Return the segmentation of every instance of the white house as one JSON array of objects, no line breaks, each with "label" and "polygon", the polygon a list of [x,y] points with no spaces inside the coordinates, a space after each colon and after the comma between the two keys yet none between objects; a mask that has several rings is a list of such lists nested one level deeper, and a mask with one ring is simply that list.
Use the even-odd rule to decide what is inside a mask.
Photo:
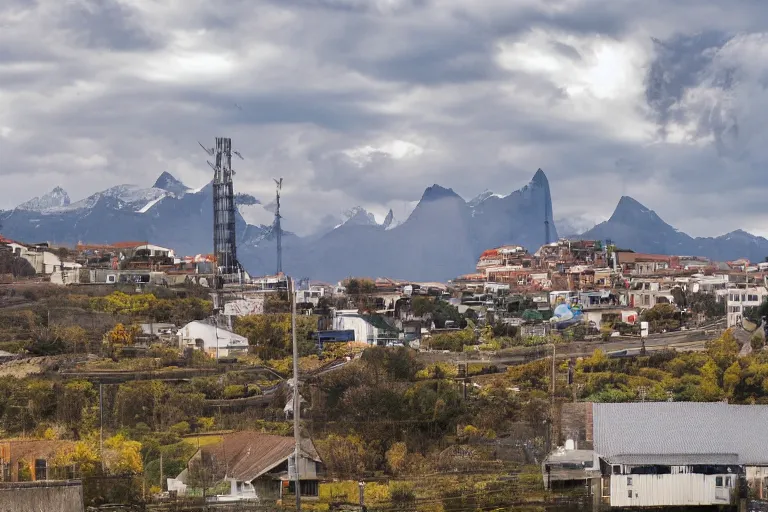
[{"label": "white house", "polygon": [[154,257],[164,257],[175,258],[175,252],[171,249],[151,244],[145,244],[136,247],[135,250],[136,252],[140,251],[144,251],[148,252],[149,256]]},{"label": "white house", "polygon": [[192,347],[202,350],[212,357],[226,357],[234,355],[247,353],[249,345],[248,339],[221,327],[200,321],[193,321],[181,328],[177,333],[180,348]]},{"label": "white house", "polygon": [[381,317],[374,315],[360,315],[357,310],[335,310],[333,318],[333,330],[353,330],[355,333],[355,341],[368,343],[370,345],[386,345],[398,342],[399,338],[398,330],[385,322]]},{"label": "white house", "polygon": [[729,288],[721,294],[725,296],[727,311],[727,327],[732,327],[740,324],[743,318],[745,308],[760,306],[768,295],[768,289],[764,286],[755,286],[757,287],[739,288]]}]

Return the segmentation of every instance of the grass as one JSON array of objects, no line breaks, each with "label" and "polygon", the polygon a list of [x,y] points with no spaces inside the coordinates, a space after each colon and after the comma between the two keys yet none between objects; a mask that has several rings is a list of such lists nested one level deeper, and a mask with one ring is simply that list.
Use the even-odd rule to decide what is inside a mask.
[{"label": "grass", "polygon": [[223,439],[223,435],[198,435],[196,436],[192,436],[184,437],[183,441],[193,446],[198,447],[202,447],[216,444],[220,443]]}]

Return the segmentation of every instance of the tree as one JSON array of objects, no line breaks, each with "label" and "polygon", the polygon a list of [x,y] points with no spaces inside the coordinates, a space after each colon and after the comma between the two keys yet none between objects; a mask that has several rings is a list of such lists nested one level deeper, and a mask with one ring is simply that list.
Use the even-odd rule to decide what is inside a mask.
[{"label": "tree", "polygon": [[387,465],[391,473],[396,476],[402,473],[406,467],[408,451],[405,443],[401,442],[397,442],[392,445],[385,455]]},{"label": "tree", "polygon": [[110,474],[117,475],[140,474],[143,468],[141,453],[141,443],[137,441],[128,440],[123,434],[118,434],[105,440],[103,457],[106,469]]},{"label": "tree", "polygon": [[707,352],[719,369],[723,372],[737,360],[740,348],[738,342],[733,335],[731,330],[729,329],[724,332],[722,336],[707,343]]},{"label": "tree", "polygon": [[411,304],[411,309],[414,315],[418,317],[423,317],[431,313],[435,310],[435,306],[434,301],[429,298],[425,297],[417,296],[412,299]]},{"label": "tree", "polygon": [[134,343],[136,337],[140,334],[140,330],[138,326],[133,325],[126,327],[123,323],[118,323],[114,328],[105,334],[104,340],[110,347],[130,345]]},{"label": "tree", "polygon": [[724,373],[723,378],[723,388],[725,392],[729,397],[733,396],[735,390],[741,379],[741,367],[737,360],[732,365],[728,367]]},{"label": "tree", "polygon": [[32,333],[32,340],[25,345],[25,349],[35,356],[43,356],[61,354],[65,351],[66,346],[58,331],[55,329],[44,327],[35,329]]},{"label": "tree", "polygon": [[96,391],[91,383],[87,381],[79,381],[78,380],[65,383],[60,391],[60,395],[57,404],[57,415],[60,421],[72,431],[76,439],[80,437],[81,433],[89,431],[95,424]]},{"label": "tree", "polygon": [[[264,360],[278,359],[288,356],[292,353],[291,314],[273,314],[253,315],[236,318],[234,329],[236,333],[247,338],[255,353]],[[310,334],[317,330],[317,316],[300,315],[296,317],[297,339],[300,355],[304,356],[316,353],[317,349],[314,341],[310,339]]]},{"label": "tree", "polygon": [[681,313],[673,305],[666,303],[662,303],[656,305],[643,313],[641,319],[649,322],[649,328],[651,332],[660,332],[664,330],[673,330],[680,327]]}]

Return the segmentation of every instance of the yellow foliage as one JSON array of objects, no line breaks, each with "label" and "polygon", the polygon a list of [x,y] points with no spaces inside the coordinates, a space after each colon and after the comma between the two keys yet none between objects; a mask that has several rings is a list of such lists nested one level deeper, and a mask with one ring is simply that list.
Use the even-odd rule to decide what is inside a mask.
[{"label": "yellow foliage", "polygon": [[114,328],[105,334],[104,341],[111,345],[129,345],[133,343],[135,339],[141,332],[139,327],[134,325],[127,327],[121,323],[118,323]]},{"label": "yellow foliage", "polygon": [[52,427],[51,429],[50,427],[45,430],[43,434],[43,438],[46,440],[53,440],[57,438],[57,436],[56,432]]},{"label": "yellow foliage", "polygon": [[379,484],[374,482],[370,482],[365,484],[364,493],[365,503],[369,506],[373,505],[373,506],[386,504],[390,500],[389,487],[387,484]]},{"label": "yellow foliage", "polygon": [[86,441],[79,441],[75,443],[74,448],[65,447],[56,452],[52,462],[52,466],[61,468],[75,466],[82,475],[87,476],[94,473],[100,460],[98,454],[95,443]]},{"label": "yellow foliage", "polygon": [[406,466],[408,452],[406,444],[402,442],[397,442],[392,445],[385,455],[387,464],[391,472],[395,475],[399,474],[405,470]]},{"label": "yellow foliage", "polygon": [[120,433],[104,441],[104,461],[108,471],[113,474],[119,475],[126,474],[137,474],[142,472],[143,466],[140,451],[142,446],[140,442],[129,440]]},{"label": "yellow foliage", "polygon": [[215,424],[215,417],[199,417],[198,422],[199,428],[204,431],[208,431],[212,430]]}]

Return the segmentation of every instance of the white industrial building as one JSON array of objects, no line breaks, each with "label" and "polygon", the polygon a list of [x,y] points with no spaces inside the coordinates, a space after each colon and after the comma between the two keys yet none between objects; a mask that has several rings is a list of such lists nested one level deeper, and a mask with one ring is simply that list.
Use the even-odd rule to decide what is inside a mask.
[{"label": "white industrial building", "polygon": [[686,402],[638,402],[632,403],[600,403],[586,404],[585,438],[566,441],[566,447],[556,450],[543,463],[543,474],[546,485],[587,485],[592,489],[593,503],[597,508],[608,507],[624,508],[713,506],[732,507],[746,496],[746,489],[761,499],[768,497],[768,405],[732,405],[722,402],[708,403]]},{"label": "white industrial building", "polygon": [[221,327],[200,321],[193,321],[181,328],[177,334],[179,341],[179,346],[183,349],[189,347],[202,350],[211,357],[226,357],[243,354],[247,353],[249,346],[248,339]]}]

